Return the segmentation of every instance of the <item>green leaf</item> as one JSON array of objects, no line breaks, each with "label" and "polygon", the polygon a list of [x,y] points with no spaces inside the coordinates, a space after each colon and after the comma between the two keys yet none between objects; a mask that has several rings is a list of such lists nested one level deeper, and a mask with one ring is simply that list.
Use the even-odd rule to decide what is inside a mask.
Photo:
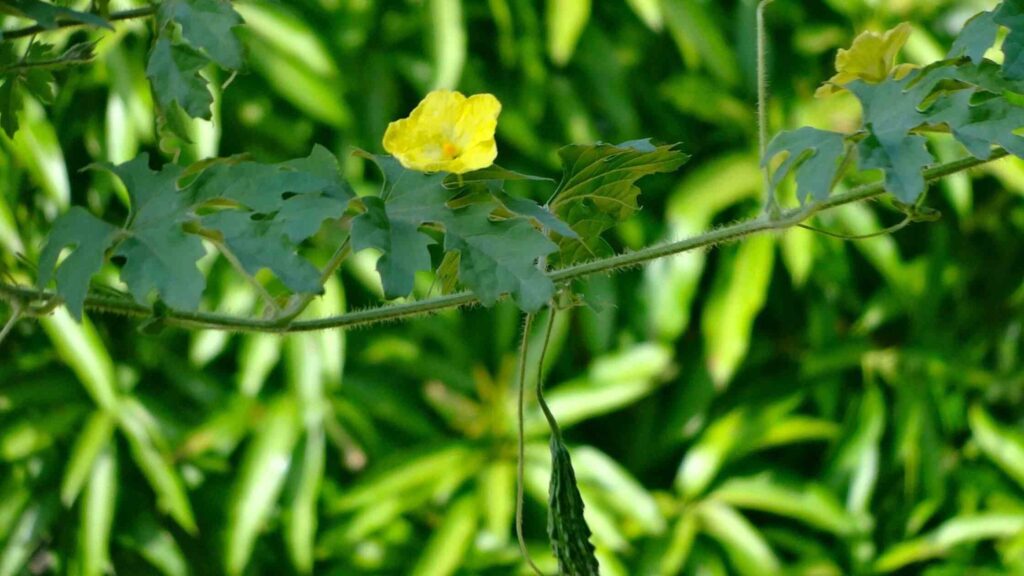
[{"label": "green leaf", "polygon": [[188,576],[192,573],[183,553],[171,533],[162,527],[154,517],[144,510],[133,516],[128,532],[120,530],[118,540],[129,548],[135,551],[147,562],[165,576]]},{"label": "green leaf", "polygon": [[547,0],[546,20],[547,24],[547,42],[548,52],[551,59],[557,66],[564,66],[570,61],[575,51],[576,45],[586,26],[591,16],[591,0]]},{"label": "green leaf", "polygon": [[571,576],[599,576],[599,569],[594,546],[590,543],[591,532],[583,516],[584,507],[567,447],[561,442],[557,435],[553,434],[550,443],[552,463],[552,470],[549,491],[549,503],[548,532],[554,554],[558,561],[560,574]]},{"label": "green leaf", "polygon": [[18,112],[22,109],[22,95],[20,89],[20,79],[16,76],[8,76],[0,87],[0,127],[8,137],[13,137],[19,128]]},{"label": "green leaf", "polygon": [[114,417],[104,410],[97,410],[90,418],[75,439],[70,458],[65,469],[60,491],[62,504],[66,507],[71,507],[94,467],[95,462],[102,452],[110,443],[116,423]]},{"label": "green leaf", "polygon": [[393,468],[381,469],[362,478],[361,481],[342,492],[329,506],[334,513],[341,513],[373,505],[377,502],[403,496],[408,492],[436,482],[441,478],[475,465],[473,461],[474,449],[460,442],[421,454],[406,457],[398,461]]},{"label": "green leaf", "polygon": [[289,555],[297,571],[302,574],[312,574],[314,567],[314,550],[318,519],[318,511],[317,506],[324,474],[326,442],[323,425],[307,429],[305,441],[296,448],[293,485],[287,504],[287,511],[284,517],[286,543]]},{"label": "green leaf", "polygon": [[905,203],[912,204],[925,192],[925,182],[922,171],[935,160],[926,147],[927,139],[923,136],[909,133],[911,130],[925,123],[927,119],[917,108],[928,90],[921,86],[907,91],[908,86],[918,75],[912,74],[899,81],[891,79],[876,85],[857,80],[845,85],[861,102],[863,109],[863,124],[869,135],[858,143],[861,169],[882,169],[885,173],[885,189]]},{"label": "green leaf", "polygon": [[986,11],[975,15],[966,23],[954,42],[946,58],[954,58],[967,57],[975,64],[982,64],[985,52],[994,45],[999,26],[996,20],[996,13],[992,11]]},{"label": "green leaf", "polygon": [[110,538],[113,525],[118,484],[117,471],[117,462],[115,445],[111,443],[99,454],[94,463],[88,484],[83,495],[81,510],[81,523],[79,527],[80,567],[82,576],[101,576],[107,573],[110,567]]},{"label": "green leaf", "polygon": [[1019,535],[1024,529],[1024,515],[1020,514],[991,512],[972,515],[957,516],[947,521],[932,532],[925,536],[897,544],[879,556],[874,565],[875,572],[886,573],[896,571],[908,565],[947,555],[957,546],[985,540],[1010,538]]},{"label": "green leaf", "polygon": [[732,379],[749,352],[755,321],[766,303],[775,263],[775,237],[764,235],[748,239],[735,249],[734,256],[726,261],[718,274],[702,318],[701,327],[706,349],[705,354],[708,370],[716,386],[720,388],[726,386]]},{"label": "green leaf", "polygon": [[495,193],[495,198],[506,208],[513,213],[533,219],[542,226],[564,237],[577,240],[578,236],[574,230],[555,216],[546,208],[527,198],[514,197],[503,191]]},{"label": "green leaf", "polygon": [[201,50],[225,70],[240,70],[243,65],[243,51],[241,43],[235,34],[234,29],[243,23],[241,16],[235,11],[227,0],[166,0],[159,5],[157,18],[161,28],[166,27],[172,21],[180,24],[183,38],[193,48]]},{"label": "green leaf", "polygon": [[768,512],[803,522],[809,526],[843,536],[855,533],[857,526],[853,519],[836,499],[832,492],[822,486],[814,484],[799,486],[785,484],[772,478],[767,473],[753,477],[730,479],[710,494],[709,498],[723,502],[737,508]]},{"label": "green leaf", "polygon": [[787,153],[786,158],[773,173],[771,182],[773,191],[777,189],[782,180],[794,170],[798,170],[797,177],[798,195],[801,203],[812,197],[816,200],[823,200],[828,197],[839,175],[840,161],[845,154],[845,134],[821,130],[809,127],[804,127],[799,129],[780,133],[770,142],[761,164],[766,167],[778,154]]},{"label": "green leaf", "polygon": [[465,19],[463,17],[462,0],[428,0],[431,19],[434,63],[434,72],[431,84],[436,89],[454,89],[458,86],[466,59],[467,51],[467,36]]},{"label": "green leaf", "polygon": [[1024,139],[1014,132],[1024,126],[1024,109],[1008,102],[1003,98],[991,96],[978,103],[974,103],[975,95],[972,91],[962,90],[942,96],[929,111],[929,118],[931,122],[947,124],[953,132],[954,137],[966,147],[971,154],[980,159],[990,159],[994,143],[1001,146],[1018,157],[1024,157]]},{"label": "green leaf", "polygon": [[73,22],[110,29],[114,29],[110,23],[95,14],[77,11],[38,0],[1,0],[0,5],[0,12],[34,20],[42,27],[48,29],[55,29],[61,21]]},{"label": "green leaf", "polygon": [[133,400],[126,400],[121,403],[118,413],[120,429],[126,438],[132,457],[156,495],[158,508],[168,513],[183,529],[191,534],[195,534],[197,529],[191,505],[181,477],[175,468],[164,438],[149,414],[141,404]]},{"label": "green leaf", "polygon": [[271,270],[293,292],[317,294],[322,293],[323,289],[320,283],[320,273],[317,268],[296,253],[296,246],[290,242],[277,222],[273,221],[254,220],[249,213],[238,211],[222,211],[202,218],[202,226],[219,231],[223,236],[223,242],[237,258],[248,273],[254,275],[264,268]]},{"label": "green leaf", "polygon": [[1003,66],[1005,75],[1012,79],[1024,79],[1024,0],[1004,0],[995,12],[994,22],[1008,28],[1009,32],[1003,43],[1002,50],[1005,56]]},{"label": "green leaf", "polygon": [[175,165],[167,165],[159,172],[150,170],[148,155],[144,153],[131,161],[108,169],[118,176],[126,186],[131,202],[131,213],[126,238],[117,249],[117,255],[126,259],[120,275],[138,302],[146,304],[153,292],[171,308],[193,310],[197,307],[205,286],[205,279],[196,266],[197,261],[206,253],[198,237],[186,234],[182,226],[190,217],[186,212],[187,198],[176,185],[183,171]]},{"label": "green leaf", "polygon": [[39,259],[37,284],[41,289],[47,286],[57,264],[57,260],[63,249],[70,246],[73,250],[61,263],[56,273],[57,291],[73,316],[80,321],[91,278],[99,271],[105,259],[106,252],[117,240],[121,230],[97,218],[81,207],[74,207],[55,221]]},{"label": "green leaf", "polygon": [[409,573],[413,576],[451,576],[457,573],[463,564],[465,556],[472,546],[479,519],[478,503],[471,495],[465,495],[449,505],[444,518],[427,543],[422,555]]},{"label": "green leaf", "polygon": [[1024,489],[1024,437],[1001,426],[979,405],[975,405],[970,409],[969,416],[970,427],[975,440],[981,448],[982,452],[1019,485]]},{"label": "green leaf", "polygon": [[42,542],[45,534],[56,517],[59,507],[55,498],[44,498],[33,501],[22,513],[13,527],[0,553],[0,576],[15,576],[24,573],[23,568]]},{"label": "green leaf", "polygon": [[459,280],[477,295],[485,306],[491,306],[502,294],[509,293],[522,310],[530,312],[538,310],[546,304],[554,294],[554,284],[537,266],[538,259],[557,250],[557,246],[525,219],[493,221],[489,218],[494,205],[480,204],[453,211],[443,220],[446,228],[445,249],[459,251]]},{"label": "green leaf", "polygon": [[376,264],[376,268],[381,277],[386,298],[393,298],[407,295],[412,291],[415,272],[422,270],[428,270],[432,264],[428,247],[434,243],[432,239],[419,231],[419,224],[414,220],[391,219],[385,201],[376,197],[366,197],[362,201],[367,211],[353,219],[352,226],[353,250],[358,252],[366,248],[375,248],[382,253]]},{"label": "green leaf", "polygon": [[243,461],[230,496],[225,567],[230,575],[242,574],[249,561],[258,536],[276,503],[290,468],[293,451],[301,429],[301,425],[296,404],[291,397],[281,397],[270,405],[258,431],[247,448]]},{"label": "green leaf", "polygon": [[634,522],[648,534],[661,534],[668,527],[653,495],[619,463],[605,453],[590,446],[581,446],[575,450],[576,460],[575,465],[578,481],[593,491],[595,487],[600,490],[601,500],[620,515]]},{"label": "green leaf", "polygon": [[780,562],[765,539],[751,523],[733,508],[722,503],[711,501],[704,501],[697,509],[704,532],[724,548],[737,575],[746,576],[769,576],[780,574],[781,570]]},{"label": "green leaf", "polygon": [[430,268],[429,246],[434,240],[418,229],[424,224],[435,223],[445,228],[445,251],[459,253],[459,280],[474,292],[485,305],[492,305],[502,294],[510,294],[524,310],[537,310],[553,296],[554,286],[537,266],[539,259],[557,249],[527,218],[492,219],[492,214],[498,206],[489,200],[457,209],[450,208],[447,203],[452,193],[443,186],[448,175],[444,173],[427,174],[404,169],[394,158],[361,154],[377,163],[386,180],[380,198],[362,198],[366,211],[354,219],[352,231],[353,249],[357,251],[372,247],[383,252],[377,264],[387,297],[405,296],[411,291],[415,272]]},{"label": "green leaf", "polygon": [[177,105],[192,118],[212,119],[213,96],[208,89],[207,82],[199,73],[206,65],[208,61],[203,54],[186,45],[174,43],[166,37],[160,37],[152,49],[146,73],[152,84],[154,97],[163,109],[167,110]]},{"label": "green leaf", "polygon": [[473,184],[484,184],[493,182],[516,181],[532,181],[555,182],[551,178],[531,175],[518,172],[496,165],[492,166],[463,174],[449,174],[445,180],[445,186],[449,188],[456,188],[462,186]]},{"label": "green leaf", "polygon": [[573,238],[555,235],[554,239],[559,244],[558,264],[564,265],[608,254],[611,250],[600,236],[605,231],[634,214],[639,208],[637,200],[640,190],[635,184],[641,178],[647,175],[674,171],[688,160],[688,156],[674,149],[675,145],[654,146],[648,139],[620,144],[573,145],[562,148],[559,152],[563,165],[563,177],[549,206],[554,215],[573,229],[580,238]]}]

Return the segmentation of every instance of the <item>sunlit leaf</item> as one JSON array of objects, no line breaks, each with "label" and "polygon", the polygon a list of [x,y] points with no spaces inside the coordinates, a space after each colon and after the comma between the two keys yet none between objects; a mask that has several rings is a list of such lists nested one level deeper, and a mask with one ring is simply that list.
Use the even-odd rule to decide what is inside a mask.
[{"label": "sunlit leaf", "polygon": [[638,140],[615,145],[605,144],[567,146],[559,151],[563,166],[563,177],[549,206],[552,212],[575,231],[579,239],[555,235],[559,248],[557,263],[563,265],[610,254],[610,249],[601,234],[619,222],[628,218],[639,209],[638,198],[640,190],[636,185],[637,181],[647,175],[675,171],[690,157],[676,150],[674,145],[655,146],[648,140]]}]

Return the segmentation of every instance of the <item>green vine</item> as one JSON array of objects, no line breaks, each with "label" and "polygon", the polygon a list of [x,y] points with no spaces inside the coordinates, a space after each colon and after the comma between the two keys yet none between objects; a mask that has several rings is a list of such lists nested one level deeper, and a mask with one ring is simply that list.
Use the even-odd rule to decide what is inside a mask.
[{"label": "green vine", "polygon": [[[0,281],[0,296],[13,310],[0,332],[1,344],[21,318],[45,316],[62,304],[79,320],[85,311],[140,319],[146,333],[167,327],[248,332],[287,333],[364,327],[443,310],[512,299],[525,314],[519,361],[516,533],[525,562],[540,576],[542,572],[529,556],[524,535],[524,415],[529,336],[539,309],[549,309],[537,366],[536,399],[550,429],[551,464],[548,533],[561,575],[597,576],[599,571],[571,459],[558,424],[544,398],[543,365],[556,315],[559,288],[583,277],[635,267],[657,259],[796,226],[850,241],[893,233],[914,222],[933,220],[936,214],[921,205],[928,183],[1012,155],[1024,157],[1024,139],[1013,132],[1024,125],[1024,111],[1007,95],[1024,93],[1019,44],[1024,31],[1017,1],[982,14],[945,60],[919,70],[897,65],[894,56],[910,32],[905,24],[881,36],[869,33],[837,57],[837,74],[819,91],[824,95],[845,90],[856,96],[863,108],[862,127],[850,135],[807,127],[769,137],[765,9],[774,0],[761,0],[756,6],[758,142],[764,178],[763,211],[758,217],[713,229],[693,237],[616,255],[602,235],[639,210],[637,181],[649,175],[674,172],[690,158],[674,145],[656,145],[649,140],[567,146],[559,151],[563,176],[545,205],[506,192],[507,181],[546,181],[497,166],[494,133],[502,105],[493,95],[432,91],[409,117],[392,123],[382,139],[389,156],[356,151],[379,169],[383,182],[379,195],[357,196],[342,176],[337,157],[318,145],[307,157],[270,165],[236,157],[205,160],[185,168],[173,162],[153,170],[146,154],[118,166],[103,166],[126,186],[131,211],[121,226],[106,222],[78,206],[57,219],[40,256],[35,286]],[[55,82],[49,71],[92,59],[91,45],[78,45],[59,57],[33,39],[40,32],[76,26],[110,27],[110,22],[153,16],[157,22],[146,69],[165,136],[188,140],[191,119],[211,119],[214,96],[202,71],[215,67],[233,75],[243,68],[243,50],[235,32],[242,18],[227,1],[166,0],[158,5],[108,14],[77,11],[33,2],[36,25],[4,32],[3,40],[33,37],[19,62],[0,62],[3,129],[14,134],[18,105],[26,94],[47,102]],[[417,272],[433,272],[445,295],[313,319],[299,319],[350,255],[368,248],[380,252],[377,267],[386,299],[410,297]],[[195,265],[205,253],[204,242],[211,244],[262,300],[267,312],[258,319],[199,310],[207,280]],[[889,193],[896,199],[906,218],[878,233],[842,236],[807,223],[817,213]],[[304,244],[326,225],[342,229],[347,235],[320,270],[302,255]],[[972,156],[936,166],[927,146],[926,134],[950,133]],[[881,170],[883,179],[836,195],[832,192],[852,169]],[[1011,29],[1002,67],[984,58],[1001,25]],[[91,284],[94,277],[115,261],[128,292]],[[795,175],[800,206],[783,209],[775,192],[788,176]],[[273,273],[274,285],[258,277],[264,269]],[[442,243],[441,259],[429,248]]]}]

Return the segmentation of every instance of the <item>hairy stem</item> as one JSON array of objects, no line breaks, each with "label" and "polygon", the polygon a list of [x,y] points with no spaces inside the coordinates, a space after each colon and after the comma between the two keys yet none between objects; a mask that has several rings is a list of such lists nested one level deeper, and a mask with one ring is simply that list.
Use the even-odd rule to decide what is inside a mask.
[{"label": "hairy stem", "polygon": [[[156,6],[147,6],[138,8],[111,13],[106,19],[111,22],[118,21],[149,17],[156,12]],[[25,37],[54,30],[38,25],[34,25],[28,27],[7,31],[3,33],[3,39],[7,40]],[[89,24],[76,21],[64,20],[57,23],[57,29],[61,29],[75,27],[87,26]]]},{"label": "hairy stem", "polygon": [[529,338],[535,314],[527,314],[524,323],[522,340],[520,349],[517,406],[517,483],[515,528],[520,551],[525,561],[538,576],[546,576],[536,565],[529,554],[524,534],[523,510],[524,506],[525,474],[525,420],[524,416],[526,376]]},{"label": "hairy stem", "polygon": [[[778,220],[762,216],[726,226],[684,240],[652,246],[641,250],[592,261],[549,272],[549,278],[558,283],[598,273],[609,273],[680,253],[706,248],[755,234],[786,229],[802,223],[818,212],[880,196],[885,192],[883,182],[876,182],[830,197],[825,200],[782,212]],[[170,310],[163,318],[165,325],[185,328],[277,333],[363,327],[475,304],[479,301],[472,293],[463,292],[420,301],[380,307],[312,320],[298,321],[283,327],[273,319],[252,319],[214,313]],[[91,311],[140,318],[150,317],[153,311],[148,307],[123,298],[89,295],[84,306]],[[988,159],[965,158],[924,170],[924,178],[930,182],[1006,157],[1009,152],[997,147]],[[19,300],[28,303],[60,299],[52,293],[28,287],[0,282],[0,299],[10,301]]]},{"label": "hairy stem", "polygon": [[[764,22],[764,8],[775,0],[760,0],[756,10],[757,60],[758,120],[760,159],[764,162],[768,144],[768,80],[767,61],[766,28]],[[779,217],[780,211],[771,183],[769,167],[766,162],[763,167],[764,179],[764,193],[765,197],[764,206],[765,212],[772,218]]]}]

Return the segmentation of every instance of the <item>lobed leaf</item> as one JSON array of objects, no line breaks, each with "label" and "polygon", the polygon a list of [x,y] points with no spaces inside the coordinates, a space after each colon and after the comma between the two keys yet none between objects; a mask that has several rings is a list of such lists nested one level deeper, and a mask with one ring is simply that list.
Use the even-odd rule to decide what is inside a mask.
[{"label": "lobed leaf", "polygon": [[63,260],[56,272],[57,290],[73,317],[80,321],[90,280],[100,269],[105,259],[107,250],[117,241],[120,230],[96,217],[82,207],[73,207],[55,221],[39,258],[37,285],[45,289],[54,273],[58,258],[65,248],[71,246],[73,251]]},{"label": "lobed leaf", "polygon": [[160,28],[165,28],[170,22],[175,22],[181,26],[182,37],[191,47],[202,51],[221,67],[230,70],[239,70],[243,64],[243,51],[241,43],[235,34],[235,29],[243,23],[242,19],[227,0],[166,0],[160,3],[157,16]]},{"label": "lobed leaf", "polygon": [[174,43],[166,37],[160,37],[152,49],[146,73],[152,84],[154,97],[163,109],[167,110],[176,106],[193,118],[212,119],[213,96],[208,89],[207,82],[199,73],[208,63],[207,58],[201,53],[187,45]]},{"label": "lobed leaf", "polygon": [[206,280],[195,264],[206,254],[199,237],[185,233],[183,226],[190,218],[187,212],[188,198],[178,189],[177,182],[182,174],[181,167],[167,164],[158,172],[149,169],[149,155],[144,153],[131,161],[108,169],[119,177],[127,188],[131,202],[131,211],[125,239],[118,247],[116,255],[126,259],[120,275],[138,302],[147,303],[152,293],[172,308],[197,309]]},{"label": "lobed leaf", "polygon": [[926,122],[927,118],[917,109],[925,91],[923,87],[908,91],[909,84],[917,75],[913,74],[900,80],[890,79],[877,85],[857,80],[845,85],[860,101],[863,108],[863,124],[868,136],[857,144],[861,168],[884,170],[886,190],[905,203],[912,203],[925,192],[925,182],[922,172],[934,159],[926,146],[926,138],[910,132]]},{"label": "lobed leaf", "polygon": [[994,10],[994,22],[1008,28],[1009,32],[1004,40],[1002,48],[1004,55],[1003,69],[1007,77],[1014,79],[1024,79],[1024,0],[1006,0]]},{"label": "lobed leaf", "polygon": [[601,237],[602,233],[635,213],[639,208],[637,199],[641,190],[634,184],[641,178],[648,175],[674,171],[687,161],[689,156],[676,150],[674,145],[655,146],[650,140],[639,140],[619,144],[573,145],[562,148],[559,152],[563,165],[563,177],[549,206],[552,213],[575,231],[577,238],[556,234],[552,236],[560,249],[552,264],[565,265],[610,253],[610,248]]},{"label": "lobed leaf", "polygon": [[[467,174],[474,185],[483,184],[487,193],[459,202],[465,206],[453,207],[454,192],[445,186],[457,183],[446,173],[424,173],[405,169],[394,158],[360,153],[375,162],[386,180],[380,197],[363,197],[364,212],[355,218],[352,225],[353,250],[358,251],[372,247],[383,253],[376,264],[387,298],[406,296],[412,290],[415,272],[430,269],[431,259],[428,249],[435,240],[420,229],[424,224],[432,224],[444,228],[445,235],[446,262],[455,267],[455,259],[447,255],[457,253],[459,281],[475,293],[485,305],[491,305],[504,294],[509,294],[523,310],[534,311],[544,305],[554,293],[554,285],[538,267],[538,260],[558,249],[534,224],[534,220],[556,226],[555,218],[527,200],[517,202],[501,192],[499,177],[527,178],[503,169],[489,169]],[[497,196],[531,215],[496,218],[496,211],[503,206],[494,201]]]},{"label": "lobed leaf", "polygon": [[955,40],[951,49],[948,54],[948,58],[968,57],[974,64],[981,64],[986,51],[992,47],[995,42],[999,27],[995,11],[986,11],[975,15],[967,22]]},{"label": "lobed leaf", "polygon": [[503,293],[509,293],[522,310],[537,311],[548,302],[554,293],[554,284],[537,266],[537,259],[557,250],[557,246],[525,219],[493,221],[489,217],[494,208],[493,204],[479,204],[451,212],[443,220],[446,229],[445,249],[459,252],[459,280],[476,294],[485,306],[491,306]]},{"label": "lobed leaf", "polygon": [[826,199],[839,176],[840,160],[845,156],[845,134],[806,127],[800,129],[779,133],[767,147],[762,165],[768,165],[776,156],[785,153],[786,157],[772,175],[771,183],[773,192],[788,174],[798,169],[797,182],[798,195],[802,203],[812,197],[818,201]]}]

